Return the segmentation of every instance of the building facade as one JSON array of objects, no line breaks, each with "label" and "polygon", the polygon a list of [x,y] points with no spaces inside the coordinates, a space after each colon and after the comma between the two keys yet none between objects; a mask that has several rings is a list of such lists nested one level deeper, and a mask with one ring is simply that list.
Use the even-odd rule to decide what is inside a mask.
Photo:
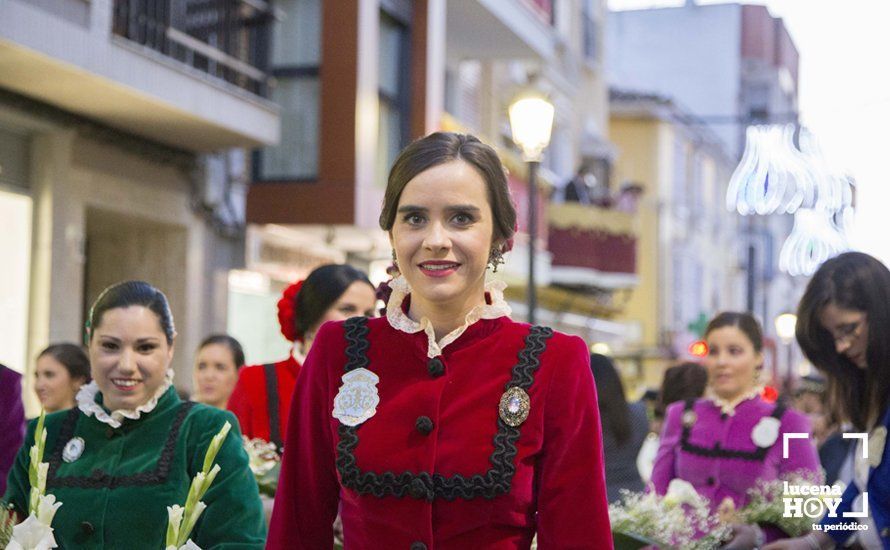
[{"label": "building facade", "polygon": [[190,389],[192,353],[207,333],[225,329],[227,272],[243,264],[244,205],[249,165],[245,149],[277,142],[279,125],[278,108],[268,98],[262,45],[271,14],[263,3],[236,9],[212,2],[104,0],[10,0],[0,5],[0,161],[0,207],[13,212],[11,229],[0,239],[4,253],[15,259],[2,301],[13,304],[3,321],[17,328],[5,333],[0,360],[26,375],[26,403],[33,414],[36,403],[30,387],[35,355],[50,342],[82,342],[89,305],[107,285],[133,278],[149,281],[168,294],[177,326],[176,383],[182,389]]}]

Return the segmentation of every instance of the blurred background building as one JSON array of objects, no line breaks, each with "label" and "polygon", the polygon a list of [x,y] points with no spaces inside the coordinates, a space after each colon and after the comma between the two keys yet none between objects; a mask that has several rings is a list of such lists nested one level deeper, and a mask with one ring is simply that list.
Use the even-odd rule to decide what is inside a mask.
[{"label": "blurred background building", "polygon": [[[679,7],[616,11],[609,14],[606,51],[609,82],[619,90],[645,95],[654,94],[683,107],[690,116],[675,119],[693,132],[704,129],[718,138],[727,156],[718,178],[717,201],[724,200],[728,178],[744,151],[746,127],[757,124],[798,124],[798,76],[799,54],[782,20],[772,17],[765,6],[738,4],[700,5],[691,0]],[[679,195],[687,196],[690,208],[684,210],[677,226],[684,226],[690,239],[663,260],[685,268],[677,270],[669,291],[677,307],[664,309],[661,343],[679,351],[696,338],[695,330],[682,330],[686,327],[700,328],[696,322],[704,312],[705,318],[722,309],[742,309],[753,312],[763,323],[768,345],[768,368],[776,368],[775,353],[777,338],[774,321],[778,315],[795,309],[806,279],[793,277],[778,270],[779,252],[795,221],[791,216],[750,216],[740,219],[724,209],[720,215],[734,231],[731,239],[714,236],[715,242],[723,242],[730,254],[711,257],[695,241],[698,236],[695,218],[707,213],[696,207],[708,191],[700,187],[700,169],[694,155],[687,155],[686,168],[676,168],[688,185]],[[690,293],[685,289],[698,288],[696,282],[706,280],[708,271],[722,271],[723,282],[715,287],[733,289],[713,296]],[[712,230],[713,226],[704,222],[701,230]]]}]

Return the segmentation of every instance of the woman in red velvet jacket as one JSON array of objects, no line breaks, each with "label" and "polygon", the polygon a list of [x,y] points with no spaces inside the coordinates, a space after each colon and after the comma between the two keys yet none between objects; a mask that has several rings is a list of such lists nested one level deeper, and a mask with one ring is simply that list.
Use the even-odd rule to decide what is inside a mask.
[{"label": "woman in red velvet jacket", "polygon": [[325,324],[320,330],[297,384],[267,548],[331,549],[332,525],[339,506],[346,549],[527,549],[537,533],[539,549],[612,549],[605,485],[600,423],[587,346],[580,338],[510,320],[502,283],[485,282],[486,266],[497,266],[515,228],[515,212],[509,197],[504,170],[495,152],[472,136],[438,132],[409,145],[394,163],[385,196],[380,225],[390,234],[400,275],[393,282],[386,317]]},{"label": "woman in red velvet jacket", "polygon": [[286,431],[293,391],[302,364],[320,325],[329,320],[341,320],[360,315],[372,315],[376,300],[374,288],[364,273],[348,265],[332,264],[316,268],[305,280],[289,285],[278,302],[278,317],[282,335],[295,344],[289,357],[273,364],[257,365],[243,368],[226,407],[238,417],[242,433],[250,438],[259,438],[275,443],[280,450]]}]

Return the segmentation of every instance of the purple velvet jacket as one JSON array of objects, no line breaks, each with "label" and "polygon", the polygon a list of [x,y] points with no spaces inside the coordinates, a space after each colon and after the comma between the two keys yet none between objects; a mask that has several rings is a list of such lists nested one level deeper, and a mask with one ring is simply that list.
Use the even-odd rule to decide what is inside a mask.
[{"label": "purple velvet jacket", "polygon": [[[792,410],[776,410],[776,406],[757,397],[739,403],[733,416],[722,414],[720,408],[708,399],[699,399],[692,407],[695,416],[684,414],[687,405],[682,402],[668,406],[660,445],[653,468],[652,481],[658,494],[664,495],[671,479],[678,478],[690,482],[701,495],[709,499],[714,511],[726,497],[731,497],[738,508],[747,503],[747,490],[753,487],[758,479],[769,481],[776,479],[784,474],[805,470],[816,476],[820,470],[816,449],[810,439],[789,439],[789,458],[782,458],[782,434],[788,432],[812,433],[807,416]],[[752,438],[752,431],[762,418],[776,415],[781,421],[777,438],[770,447],[759,448]],[[684,415],[689,426],[684,426]]]},{"label": "purple velvet jacket", "polygon": [[6,492],[7,476],[17,453],[23,442],[25,431],[25,420],[21,389],[21,375],[0,364],[0,497]]}]

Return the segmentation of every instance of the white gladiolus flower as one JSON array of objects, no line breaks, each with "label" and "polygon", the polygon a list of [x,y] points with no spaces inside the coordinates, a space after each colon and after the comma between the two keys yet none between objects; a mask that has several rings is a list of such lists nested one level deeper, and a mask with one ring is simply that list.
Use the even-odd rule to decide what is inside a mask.
[{"label": "white gladiolus flower", "polygon": [[181,524],[183,516],[184,509],[179,505],[167,506],[167,508],[169,521],[177,530]]},{"label": "white gladiolus flower", "polygon": [[57,547],[52,527],[42,522],[32,514],[27,517],[25,521],[13,527],[13,533],[12,538],[6,550],[49,550]]},{"label": "white gladiolus flower", "polygon": [[45,490],[48,473],[49,464],[44,462],[38,465],[38,487],[40,494],[44,494]]},{"label": "white gladiolus flower", "polygon": [[38,520],[48,526],[51,526],[55,514],[58,508],[62,506],[62,502],[57,502],[55,496],[51,494],[47,495],[41,495],[39,498],[37,517]]}]

